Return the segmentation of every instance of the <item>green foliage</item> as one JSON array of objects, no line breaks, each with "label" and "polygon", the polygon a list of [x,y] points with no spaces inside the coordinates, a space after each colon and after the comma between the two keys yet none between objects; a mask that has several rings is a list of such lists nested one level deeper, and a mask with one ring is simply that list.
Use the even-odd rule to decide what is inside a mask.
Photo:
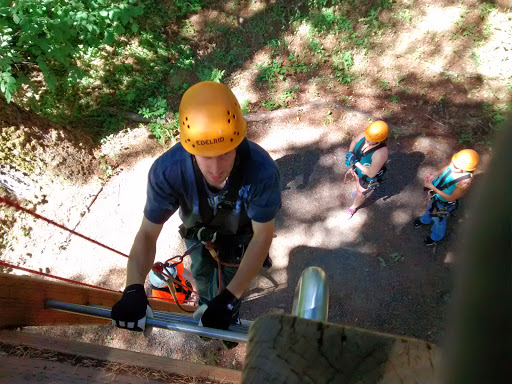
[{"label": "green foliage", "polygon": [[179,126],[178,113],[172,114],[171,122],[166,120],[167,104],[166,100],[159,97],[157,98],[149,98],[148,101],[147,106],[140,109],[139,112],[141,114],[146,118],[154,120],[148,125],[148,128],[155,137],[163,144],[165,144],[176,137],[179,131]]},{"label": "green foliage", "polygon": [[315,38],[311,38],[308,42],[309,46],[312,50],[313,52],[317,53],[321,53],[323,50],[324,49],[322,44],[319,39]]},{"label": "green foliage", "polygon": [[387,80],[380,80],[377,85],[380,90],[386,91],[390,90],[389,81]]},{"label": "green foliage", "polygon": [[334,7],[329,7],[331,8],[326,8],[322,9],[318,12],[315,12],[310,19],[313,27],[317,32],[328,32],[332,30],[336,24],[337,18],[334,11],[335,11]]},{"label": "green foliage", "polygon": [[220,83],[224,75],[225,71],[226,70],[220,70],[216,68],[206,68],[202,67],[198,72],[198,76],[201,81],[211,81],[218,82]]},{"label": "green foliage", "polygon": [[400,20],[403,20],[407,22],[407,23],[411,23],[412,19],[412,15],[410,10],[406,9],[401,9],[395,17]]},{"label": "green foliage", "polygon": [[105,180],[106,179],[108,179],[114,175],[114,172],[115,168],[111,165],[105,162],[102,162],[100,165],[100,169],[103,170]]},{"label": "green foliage", "polygon": [[271,59],[273,60],[264,64],[259,63],[255,65],[259,69],[260,75],[256,78],[260,85],[266,82],[272,87],[276,80],[284,80],[286,76],[296,73],[305,72],[309,72],[309,67],[305,63],[298,61],[296,55],[290,54],[287,61],[279,59]]},{"label": "green foliage", "polygon": [[141,114],[146,118],[150,119],[155,118],[164,118],[167,110],[167,103],[165,99],[159,98],[148,98],[148,106],[140,109],[139,112]]},{"label": "green foliage", "polygon": [[339,81],[344,84],[348,84],[353,81],[353,76],[350,75],[349,72],[351,68],[354,64],[352,53],[349,51],[343,51],[339,53],[332,56],[333,66],[334,71],[335,69],[335,75],[338,80]]},{"label": "green foliage", "polygon": [[484,18],[488,16],[496,10],[498,9],[495,4],[493,4],[486,2],[482,2],[480,5],[480,18],[484,19]]},{"label": "green foliage", "polygon": [[271,111],[277,109],[278,107],[278,103],[272,100],[263,100],[262,103],[263,107]]},{"label": "green foliage", "polygon": [[460,134],[458,142],[460,144],[472,144],[474,143],[473,136],[471,131],[464,131],[460,133]]},{"label": "green foliage", "polygon": [[400,99],[398,95],[392,95],[390,99],[391,103],[396,104],[398,103]]},{"label": "green foliage", "polygon": [[472,58],[476,66],[479,66],[480,64],[480,58],[479,54],[475,51],[472,51]]},{"label": "green foliage", "polygon": [[278,107],[287,108],[289,107],[289,102],[295,98],[295,94],[300,91],[298,86],[293,88],[287,89],[282,91],[277,99],[278,100],[266,100],[262,101],[262,105],[269,110],[274,110],[278,108]]},{"label": "green foliage", "polygon": [[0,6],[0,16],[2,16],[2,38],[0,46],[0,77],[2,93],[10,100],[14,91],[20,87],[22,83],[30,83],[28,77],[33,66],[37,65],[44,77],[48,90],[54,90],[58,82],[74,84],[85,75],[77,65],[76,60],[82,50],[104,44],[112,44],[118,35],[138,31],[137,18],[143,14],[143,8],[137,5],[137,0],[129,0],[112,2],[98,1],[29,0],[14,2],[3,2]]},{"label": "green foliage", "polygon": [[506,114],[510,111],[510,106],[494,105],[490,103],[486,102],[482,104],[482,111],[485,117],[488,121],[491,127],[497,130],[499,130],[503,128],[506,118]]},{"label": "green foliage", "polygon": [[240,104],[242,112],[243,115],[247,114],[251,112],[249,105],[251,100],[245,99]]},{"label": "green foliage", "polygon": [[333,67],[338,70],[342,70],[346,72],[349,71],[352,66],[353,68],[354,62],[353,57],[351,52],[349,51],[344,51],[338,54],[334,55],[333,56],[332,58],[333,62]]}]

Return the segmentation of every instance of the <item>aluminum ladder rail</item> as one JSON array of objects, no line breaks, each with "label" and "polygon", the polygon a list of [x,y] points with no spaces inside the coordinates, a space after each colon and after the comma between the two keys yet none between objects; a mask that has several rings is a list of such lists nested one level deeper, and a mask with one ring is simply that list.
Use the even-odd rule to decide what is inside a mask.
[{"label": "aluminum ladder rail", "polygon": [[[292,315],[308,319],[327,321],[328,309],[328,287],[325,272],[317,267],[309,267],[303,271],[296,288],[293,302]],[[193,334],[206,337],[244,343],[248,343],[248,331],[252,321],[242,320],[242,325],[231,325],[228,331],[199,326],[199,319],[177,313],[160,311],[154,311],[154,318],[147,318],[147,325],[153,327]],[[53,300],[46,300],[46,308],[67,312],[87,315],[111,320],[111,307],[72,304]]]},{"label": "aluminum ladder rail", "polygon": [[307,267],[302,273],[296,288],[294,298],[292,310],[292,315],[302,318],[314,320],[327,321],[328,313],[328,307],[329,291],[325,272],[320,267]]},{"label": "aluminum ladder rail", "polygon": [[[199,320],[195,320],[190,316],[182,315],[177,313],[160,311],[154,311],[154,318],[148,318],[146,322],[147,326],[183,332],[201,336],[237,342],[247,343],[248,339],[248,331],[249,327],[252,322],[242,321],[242,325],[231,325],[228,331],[217,329],[199,326]],[[66,312],[77,313],[100,318],[111,319],[111,308],[107,307],[90,305],[81,305],[51,300],[46,300],[46,308],[49,308]]]}]

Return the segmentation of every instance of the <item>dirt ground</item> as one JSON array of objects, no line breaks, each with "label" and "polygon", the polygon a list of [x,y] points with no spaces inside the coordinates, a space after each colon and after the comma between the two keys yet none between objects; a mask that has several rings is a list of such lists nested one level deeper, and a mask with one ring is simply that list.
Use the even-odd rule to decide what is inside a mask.
[{"label": "dirt ground", "polygon": [[[492,152],[486,142],[461,143],[461,135],[469,129],[484,134],[490,129],[480,111],[490,95],[505,102],[510,99],[505,84],[512,76],[508,50],[500,61],[486,62],[483,53],[481,66],[474,65],[471,44],[450,39],[451,30],[441,28],[440,16],[450,26],[458,14],[447,8],[420,2],[417,23],[399,31],[388,31],[381,37],[388,48],[367,60],[356,60],[356,71],[367,76],[360,82],[349,87],[330,81],[331,73],[320,73],[313,79],[300,75],[289,79],[288,85],[297,85],[302,89],[288,111],[265,112],[256,104],[265,97],[262,89],[255,85],[256,69],[242,69],[228,80],[239,100],[250,100],[252,113],[246,116],[249,123],[249,137],[267,150],[277,163],[282,174],[283,206],[276,220],[276,236],[271,249],[273,268],[261,273],[244,296],[242,317],[251,320],[267,312],[291,312],[294,291],[301,273],[307,266],[318,266],[326,272],[329,284],[329,321],[389,333],[408,336],[442,344],[453,291],[454,259],[460,224],[470,216],[471,191],[455,216],[449,219],[447,237],[434,248],[424,247],[423,238],[429,233],[426,228],[414,229],[411,222],[425,209],[424,175],[447,164],[455,151],[465,146],[475,147],[482,160],[474,181],[484,172]],[[127,254],[142,218],[147,172],[152,162],[164,149],[153,141],[144,128],[131,128],[108,140],[99,151],[113,160],[115,167],[112,176],[80,184],[41,179],[40,187],[46,201],[37,205],[38,213],[122,252]],[[62,277],[117,290],[123,289],[126,259],[25,214],[18,214],[10,243],[2,255],[2,260]],[[219,341],[203,342],[194,337],[169,331],[155,330],[149,338],[114,328],[57,327],[53,329],[31,328],[26,331],[71,337],[84,341],[176,358],[241,369],[245,353],[245,345],[226,352]],[[346,168],[343,163],[351,138],[367,126],[369,119],[382,118],[391,125],[389,170],[384,184],[363,206],[350,221],[343,212],[350,204],[353,185],[344,183]],[[178,219],[175,214],[165,226],[158,243],[157,259],[162,261],[184,250],[177,233]],[[512,38],[495,32],[482,52]],[[397,85],[388,90],[376,87],[376,78]],[[263,49],[255,55],[255,62],[269,53]]]}]

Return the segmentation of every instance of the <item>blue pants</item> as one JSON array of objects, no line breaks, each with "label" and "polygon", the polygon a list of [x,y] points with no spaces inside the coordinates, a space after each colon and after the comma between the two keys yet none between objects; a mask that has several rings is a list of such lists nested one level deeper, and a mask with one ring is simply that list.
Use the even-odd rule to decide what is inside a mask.
[{"label": "blue pants", "polygon": [[[206,247],[202,246],[195,249],[190,255],[192,263],[191,266],[191,273],[196,283],[200,301],[200,304],[208,304],[219,292],[219,275],[217,262],[215,261]],[[232,267],[222,266],[221,270],[222,273],[220,290],[223,290],[231,281],[238,269],[237,267]],[[189,239],[185,239],[185,243],[188,248],[197,242]],[[234,309],[234,318],[238,317],[239,306]]]},{"label": "blue pants", "polygon": [[[437,241],[441,240],[445,235],[446,229],[447,217],[432,217],[431,213],[432,209],[432,205],[435,203],[435,199],[431,199],[429,204],[424,214],[420,217],[420,221],[424,224],[433,224],[431,230],[431,234],[430,236],[432,240]],[[452,207],[447,209],[451,212],[456,207]]]}]

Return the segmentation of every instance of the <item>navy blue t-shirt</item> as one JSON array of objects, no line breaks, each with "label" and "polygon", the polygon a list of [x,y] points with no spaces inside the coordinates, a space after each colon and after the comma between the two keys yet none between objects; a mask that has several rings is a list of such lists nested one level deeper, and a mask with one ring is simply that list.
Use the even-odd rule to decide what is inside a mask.
[{"label": "navy blue t-shirt", "polygon": [[[149,172],[147,190],[147,199],[144,211],[145,218],[155,224],[164,224],[179,207],[179,215],[185,227],[190,228],[200,224],[199,204],[191,154],[185,151],[179,142],[163,154],[154,162]],[[275,218],[281,206],[281,185],[279,171],[276,164],[265,150],[255,143],[247,140],[250,155],[247,166],[247,173],[238,194],[236,206],[231,215],[227,218],[226,229],[231,232],[236,233],[237,228],[252,221],[263,223],[270,221]],[[229,186],[229,178],[223,190],[215,193],[206,188],[209,203],[215,215],[217,205],[222,202]]]}]

